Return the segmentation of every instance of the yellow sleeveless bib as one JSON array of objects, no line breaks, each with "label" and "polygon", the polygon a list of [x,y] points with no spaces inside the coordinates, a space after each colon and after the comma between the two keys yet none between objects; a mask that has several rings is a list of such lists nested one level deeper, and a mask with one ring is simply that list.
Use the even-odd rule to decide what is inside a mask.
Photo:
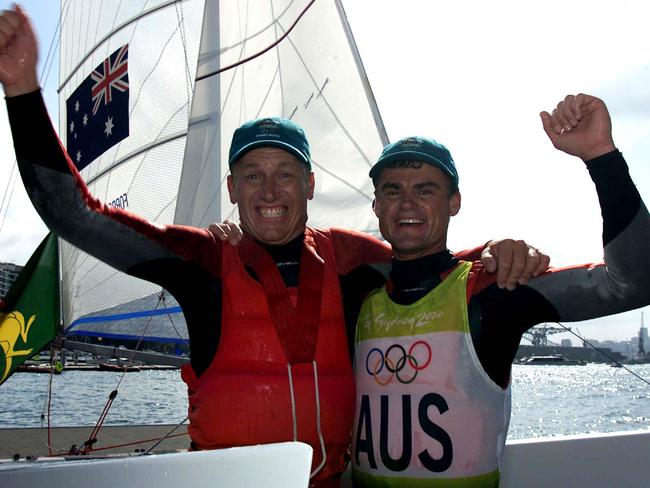
[{"label": "yellow sleeveless bib", "polygon": [[508,427],[510,404],[509,389],[505,391],[488,378],[476,356],[469,329],[466,297],[467,281],[472,264],[462,261],[442,283],[419,301],[407,306],[392,303],[384,287],[372,293],[363,304],[357,325],[355,355],[355,372],[357,396],[353,437],[352,466],[355,486],[498,487],[499,467]]}]

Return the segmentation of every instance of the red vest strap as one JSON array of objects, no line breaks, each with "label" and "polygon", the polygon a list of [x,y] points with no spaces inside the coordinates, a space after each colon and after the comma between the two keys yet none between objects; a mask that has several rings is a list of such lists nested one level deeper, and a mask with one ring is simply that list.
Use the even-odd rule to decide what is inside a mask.
[{"label": "red vest strap", "polygon": [[299,280],[297,308],[293,305],[289,292],[285,285],[277,267],[271,256],[258,243],[246,236],[238,247],[240,258],[244,264],[251,267],[257,275],[267,300],[273,324],[287,360],[291,364],[314,361],[315,356],[324,273],[323,261],[318,257],[314,249],[312,240],[307,238],[302,251]]}]

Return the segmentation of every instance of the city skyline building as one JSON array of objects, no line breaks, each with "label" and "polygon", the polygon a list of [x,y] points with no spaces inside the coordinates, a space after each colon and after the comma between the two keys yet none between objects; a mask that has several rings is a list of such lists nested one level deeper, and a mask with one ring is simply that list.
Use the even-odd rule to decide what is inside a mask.
[{"label": "city skyline building", "polygon": [[0,299],[5,297],[11,287],[15,281],[18,275],[23,268],[23,266],[17,265],[12,263],[8,263],[0,262]]}]

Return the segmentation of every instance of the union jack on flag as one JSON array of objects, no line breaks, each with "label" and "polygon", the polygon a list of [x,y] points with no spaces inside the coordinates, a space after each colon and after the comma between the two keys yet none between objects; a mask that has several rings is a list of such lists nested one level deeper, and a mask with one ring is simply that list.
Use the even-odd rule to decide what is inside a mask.
[{"label": "union jack on flag", "polygon": [[127,91],[129,86],[128,81],[128,44],[120,48],[116,56],[111,64],[112,56],[108,58],[96,69],[91,74],[91,78],[95,83],[92,87],[91,91],[92,99],[94,102],[92,113],[96,114],[102,100],[106,106],[112,99],[112,87],[122,92]]}]

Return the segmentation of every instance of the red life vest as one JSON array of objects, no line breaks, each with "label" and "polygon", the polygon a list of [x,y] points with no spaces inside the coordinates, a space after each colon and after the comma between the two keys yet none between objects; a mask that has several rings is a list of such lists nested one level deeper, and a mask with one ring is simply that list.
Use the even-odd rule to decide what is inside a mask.
[{"label": "red life vest", "polygon": [[[183,368],[182,376],[189,389],[190,435],[197,448],[207,449],[297,440],[310,444],[314,450],[312,470],[318,471],[312,479],[312,486],[338,486],[340,474],[346,469],[354,409],[354,380],[348,350],[339,282],[332,243],[329,233],[307,228],[305,233],[298,288],[287,289],[272,258],[258,245],[248,238],[237,248],[225,244],[222,249],[223,306],[221,338],[215,358],[209,368],[197,379],[190,365]],[[258,283],[245,269],[243,263],[251,267],[262,280]]]}]

